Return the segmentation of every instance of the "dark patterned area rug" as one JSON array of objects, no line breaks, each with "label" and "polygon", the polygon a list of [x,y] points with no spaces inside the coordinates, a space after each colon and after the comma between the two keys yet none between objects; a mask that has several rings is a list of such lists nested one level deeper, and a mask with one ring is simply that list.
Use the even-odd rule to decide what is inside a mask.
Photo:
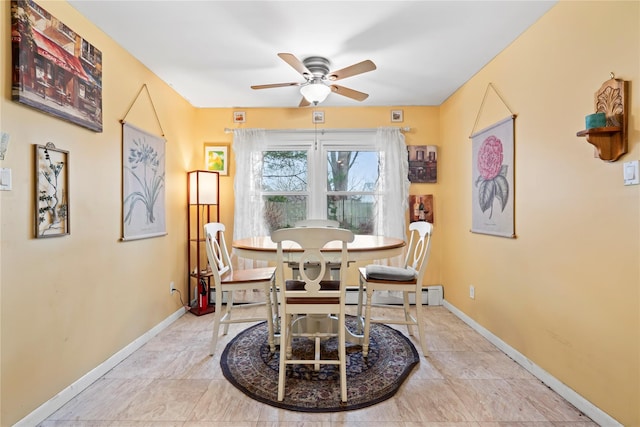
[{"label": "dark patterned area rug", "polygon": [[[253,399],[277,407],[295,411],[312,412],[333,412],[358,409],[376,404],[393,396],[419,360],[419,356],[413,344],[401,333],[386,325],[372,324],[370,332],[371,341],[368,358],[363,358],[360,345],[347,343],[347,403],[340,401],[339,368],[334,365],[320,365],[320,371],[315,371],[312,365],[291,365],[287,367],[287,380],[285,388],[285,398],[281,403],[277,399],[279,356],[279,348],[271,355],[267,342],[267,327],[264,321],[241,332],[227,345],[221,356],[221,366],[224,376],[237,388]],[[293,348],[296,357],[304,353],[305,358],[314,359],[314,341],[304,338],[295,338]],[[322,341],[321,350],[323,357],[337,358],[337,338]],[[355,318],[347,316],[347,324],[350,330],[355,330]]]}]

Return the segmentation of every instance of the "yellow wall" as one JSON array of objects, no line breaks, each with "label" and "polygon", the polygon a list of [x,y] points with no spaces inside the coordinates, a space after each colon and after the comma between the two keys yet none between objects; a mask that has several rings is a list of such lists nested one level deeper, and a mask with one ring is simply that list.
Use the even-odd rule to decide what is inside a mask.
[{"label": "yellow wall", "polygon": [[[180,308],[179,298],[168,293],[169,282],[183,283],[185,275],[185,230],[186,170],[195,155],[192,132],[195,115],[193,107],[64,2],[37,2],[103,51],[104,66],[103,89],[104,132],[96,133],[21,105],[10,100],[10,9],[8,1],[1,1],[0,20],[3,24],[0,73],[2,114],[1,129],[11,134],[10,146],[2,166],[13,169],[13,191],[1,193],[1,325],[2,353],[1,378],[2,426],[12,425]],[[143,84],[147,84],[167,140],[166,153],[167,237],[120,243],[121,229],[122,144],[120,123]],[[70,206],[70,236],[34,240],[33,145],[50,142],[69,152]],[[143,92],[127,117],[127,121],[156,134],[161,132],[147,95]]]},{"label": "yellow wall", "polygon": [[[444,235],[442,252],[445,299],[625,426],[640,426],[640,266],[640,186],[623,186],[622,162],[640,159],[638,115],[640,111],[640,2],[561,2],[441,106],[440,136],[444,147],[441,154],[440,233]],[[488,83],[492,83],[517,118],[515,124],[515,220],[516,240],[471,233],[471,133]],[[611,72],[631,83],[629,153],[613,164],[594,158],[593,147],[575,133],[585,128],[584,116],[593,112],[593,95]],[[490,90],[477,131],[510,114],[496,95]],[[470,284],[475,286],[475,301],[468,297]]]},{"label": "yellow wall", "polygon": [[[318,107],[317,111],[323,111],[325,115],[325,123],[316,125],[319,133],[324,129],[359,128],[375,128],[379,126],[403,126],[411,129],[403,133],[407,145],[439,145],[439,107],[394,106],[390,107]],[[225,128],[232,129],[241,127],[250,128],[281,129],[313,129],[311,108],[249,108],[241,110],[246,112],[246,122],[241,124],[233,123],[231,109],[201,109],[197,112],[199,125],[195,139],[203,143],[215,143],[232,144],[233,134],[224,132]],[[233,185],[234,163],[233,150],[230,150],[232,168],[229,175],[221,177],[221,197],[231,198],[220,204],[221,221],[225,224],[228,243],[233,235]],[[432,253],[430,260],[430,267],[425,274],[424,286],[442,284],[440,272],[440,254],[438,242],[442,237],[434,232]],[[434,224],[437,228],[440,213],[439,200],[439,184],[427,183],[411,184],[410,194],[432,194],[434,198]],[[403,123],[390,123],[390,113],[391,109],[403,109]],[[357,285],[357,270],[353,268],[349,277],[350,283]],[[408,224],[408,211],[405,218]]]},{"label": "yellow wall", "polygon": [[[561,2],[440,107],[324,108],[326,128],[390,126],[389,110],[403,108],[408,145],[438,145],[438,184],[412,184],[411,194],[434,194],[436,233],[427,284],[443,283],[446,300],[626,426],[639,425],[640,342],[640,186],[622,187],[622,161],[640,158],[638,121],[640,66],[639,2]],[[181,302],[166,290],[170,280],[186,295],[186,171],[202,167],[204,142],[232,143],[232,134],[224,134],[224,128],[234,128],[231,109],[195,109],[64,2],[50,1],[38,3],[102,50],[104,69],[104,133],[95,133],[10,101],[9,1],[1,0],[0,129],[11,134],[10,150],[1,165],[13,169],[14,190],[0,193],[0,338],[0,426],[12,425],[177,310]],[[471,188],[471,133],[488,82],[492,82],[518,117],[516,121],[516,240],[470,234]],[[125,243],[117,241],[121,234],[122,143],[120,122],[143,84],[147,84],[167,141],[167,236]],[[33,239],[33,184],[32,145],[51,141],[70,152],[71,236],[50,239]],[[593,149],[574,133],[584,128],[584,116],[593,110],[593,93],[612,71],[631,83],[630,153],[614,164],[593,159]],[[246,109],[246,127],[282,128],[312,128],[310,109]],[[126,120],[156,134],[161,131],[144,92]],[[221,179],[221,218],[232,236],[234,163],[228,176]],[[478,129],[509,114],[495,97],[488,97]],[[468,285],[476,285],[476,300],[468,299]]]}]

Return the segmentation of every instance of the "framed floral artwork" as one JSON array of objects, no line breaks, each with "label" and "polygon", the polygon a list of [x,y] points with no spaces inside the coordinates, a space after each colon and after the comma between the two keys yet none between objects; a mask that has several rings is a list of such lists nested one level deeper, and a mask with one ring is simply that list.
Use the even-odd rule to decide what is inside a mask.
[{"label": "framed floral artwork", "polygon": [[56,237],[70,234],[69,213],[69,182],[68,178],[69,158],[69,152],[58,149],[50,142],[45,145],[35,145],[35,234],[36,238]]},{"label": "framed floral artwork", "polygon": [[225,144],[206,143],[204,147],[205,170],[218,172],[221,175],[228,175],[229,171],[229,156],[228,152],[229,146]]},{"label": "framed floral artwork", "polygon": [[477,233],[488,234],[511,238],[515,237],[514,222],[514,116],[508,117],[472,135],[472,224],[471,231]]}]

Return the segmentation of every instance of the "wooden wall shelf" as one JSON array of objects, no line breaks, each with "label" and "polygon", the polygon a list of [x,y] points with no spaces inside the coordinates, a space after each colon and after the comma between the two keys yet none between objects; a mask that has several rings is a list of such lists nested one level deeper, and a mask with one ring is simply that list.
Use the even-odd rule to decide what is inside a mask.
[{"label": "wooden wall shelf", "polygon": [[605,127],[601,127],[588,129],[577,132],[577,137],[586,137],[587,142],[593,145],[596,149],[598,157],[603,160],[612,162],[618,160],[621,156],[627,152],[627,131],[628,115],[627,111],[628,93],[628,82],[623,80],[615,79],[612,74],[611,79],[605,82],[595,94],[595,105],[596,113],[600,112],[605,113],[607,122]]},{"label": "wooden wall shelf", "polygon": [[594,128],[578,132],[577,136],[582,137],[586,137],[587,142],[595,146],[600,159],[607,161],[615,161],[627,152],[627,145],[622,136],[622,128],[618,126],[606,127]]}]

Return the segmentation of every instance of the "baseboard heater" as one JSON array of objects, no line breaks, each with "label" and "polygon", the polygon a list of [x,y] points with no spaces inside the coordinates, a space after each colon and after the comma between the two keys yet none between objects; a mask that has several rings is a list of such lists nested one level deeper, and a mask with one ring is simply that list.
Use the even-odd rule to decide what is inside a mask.
[{"label": "baseboard heater", "polygon": [[[424,287],[422,291],[422,304],[427,305],[438,306],[442,305],[443,297],[443,287],[439,285]],[[373,302],[379,304],[402,304],[402,296],[380,291],[374,294]],[[358,301],[358,287],[347,287],[346,296],[346,303],[349,305],[356,305]],[[211,304],[215,303],[215,292],[213,289],[210,294],[210,302]],[[410,303],[415,305],[415,295],[410,293]],[[226,292],[223,296],[223,304],[226,304]],[[243,303],[242,298],[236,303]]]},{"label": "baseboard heater", "polygon": [[[443,297],[443,289],[441,285],[433,286],[424,287],[422,291],[422,304],[437,306],[442,305]],[[388,292],[379,291],[374,294],[373,301],[374,304],[396,304],[401,305],[403,302],[401,294],[396,295],[392,292],[386,293]],[[358,287],[347,287],[346,298],[346,304],[353,305],[357,304],[358,296]],[[410,302],[413,306],[415,303],[415,294],[410,294]]]}]

